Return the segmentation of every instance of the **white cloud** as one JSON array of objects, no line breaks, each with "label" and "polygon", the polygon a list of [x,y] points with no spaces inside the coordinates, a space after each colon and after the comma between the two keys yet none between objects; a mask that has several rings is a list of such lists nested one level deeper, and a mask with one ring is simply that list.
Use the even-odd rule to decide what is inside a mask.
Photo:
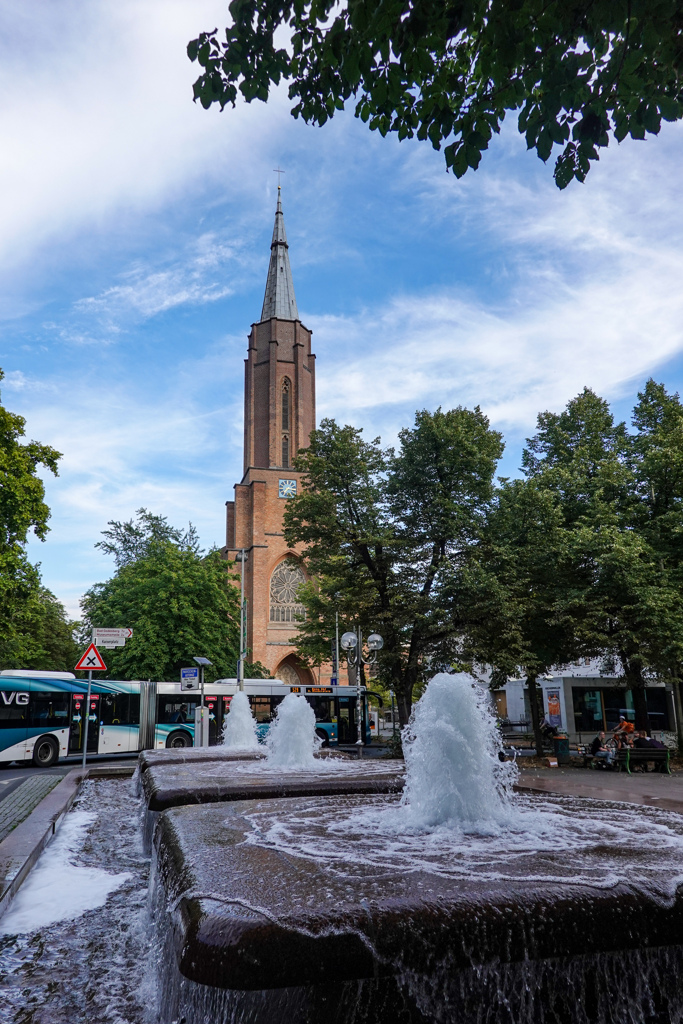
[{"label": "white cloud", "polygon": [[0,155],[0,187],[6,200],[0,210],[0,261],[9,271],[52,237],[63,241],[83,228],[102,229],[116,217],[130,217],[129,231],[135,231],[135,212],[158,208],[170,198],[187,201],[207,178],[243,192],[255,186],[254,177],[240,173],[245,160],[256,164],[283,120],[279,95],[269,104],[240,105],[232,112],[205,111],[192,102],[192,85],[199,67],[190,63],[185,52],[186,43],[201,30],[225,22],[227,11],[222,0],[63,0],[58,4],[37,0],[7,0],[0,15],[0,87],[3,97],[0,119],[3,146]]}]

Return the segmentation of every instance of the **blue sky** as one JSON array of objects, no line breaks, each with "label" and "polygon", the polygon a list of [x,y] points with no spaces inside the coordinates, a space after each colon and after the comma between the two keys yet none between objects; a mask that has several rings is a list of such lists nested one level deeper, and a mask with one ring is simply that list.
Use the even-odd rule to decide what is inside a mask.
[{"label": "blue sky", "polygon": [[0,13],[0,130],[0,358],[3,404],[27,418],[27,434],[63,452],[59,479],[45,479],[52,527],[46,543],[31,542],[30,557],[40,561],[45,582],[75,615],[82,591],[111,574],[112,562],[93,548],[109,518],[128,518],[143,504],[179,526],[192,519],[205,545],[224,543],[224,505],[241,474],[243,362],[249,325],[261,314],[279,165],[283,167],[283,200],[297,300],[303,321],[313,330],[318,374],[318,411],[391,441],[418,408],[480,404],[507,439],[501,473],[516,474],[522,447],[541,409],[558,410],[586,384],[610,400],[619,416],[627,417],[639,387],[650,374],[678,391],[683,375],[683,212],[680,177],[683,137],[679,126],[666,125],[658,139],[612,147],[582,185],[558,192],[548,165],[527,153],[511,119],[476,173],[456,182],[428,145],[379,138],[346,113],[320,130],[292,120],[282,91],[270,103],[206,112],[190,101],[196,69],[185,57],[185,43],[202,29],[225,23],[228,4],[199,0],[6,0]]}]

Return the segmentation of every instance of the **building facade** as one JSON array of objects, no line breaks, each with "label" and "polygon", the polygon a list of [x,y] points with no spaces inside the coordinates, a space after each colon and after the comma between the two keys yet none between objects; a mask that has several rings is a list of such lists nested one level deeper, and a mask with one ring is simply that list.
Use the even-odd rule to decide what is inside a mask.
[{"label": "building facade", "polygon": [[[539,677],[537,681],[542,697],[542,713],[550,724],[567,733],[571,742],[590,742],[599,730],[612,731],[618,724],[620,716],[634,722],[635,716],[632,694],[621,678],[603,671],[600,659],[585,659],[581,662],[562,667],[550,675]],[[649,720],[654,735],[675,742],[676,732],[676,712],[672,683],[649,679],[645,691]],[[512,732],[528,733],[532,727],[528,689],[523,678],[511,679],[495,693],[498,714]]]},{"label": "building facade", "polygon": [[245,550],[244,584],[247,607],[247,636],[248,660],[261,662],[273,676],[290,683],[312,683],[318,681],[297,657],[291,640],[303,610],[297,599],[297,590],[305,578],[295,550],[286,545],[281,525],[286,501],[300,490],[300,475],[290,465],[298,450],[307,446],[315,423],[315,356],[311,349],[311,331],[300,322],[295,296],[279,188],[264,302],[260,320],[251,326],[245,363],[244,444],[243,478],[234,488],[234,500],[226,502],[227,515],[226,558],[237,559],[239,550]]}]

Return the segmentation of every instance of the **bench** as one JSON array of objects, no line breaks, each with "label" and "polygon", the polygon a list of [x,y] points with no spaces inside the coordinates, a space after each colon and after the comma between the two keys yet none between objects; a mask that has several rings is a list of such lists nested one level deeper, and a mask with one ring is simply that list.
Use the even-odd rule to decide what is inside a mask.
[{"label": "bench", "polygon": [[625,770],[631,775],[631,767],[635,765],[645,765],[649,762],[654,762],[656,771],[671,774],[669,765],[670,753],[668,748],[627,748],[616,751],[616,765],[619,769]]}]

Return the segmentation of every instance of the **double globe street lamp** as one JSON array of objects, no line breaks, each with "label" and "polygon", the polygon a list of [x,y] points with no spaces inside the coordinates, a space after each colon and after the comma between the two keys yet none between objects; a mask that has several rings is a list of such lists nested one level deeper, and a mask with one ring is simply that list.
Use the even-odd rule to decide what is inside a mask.
[{"label": "double globe street lamp", "polygon": [[360,627],[355,631],[349,631],[344,633],[341,638],[341,647],[346,652],[348,664],[354,667],[357,685],[356,716],[358,757],[362,758],[364,725],[363,702],[364,688],[362,684],[362,666],[376,664],[378,652],[383,648],[384,642],[382,637],[377,633],[371,633],[367,638],[366,644],[369,654],[366,658],[363,653],[363,635]]}]

